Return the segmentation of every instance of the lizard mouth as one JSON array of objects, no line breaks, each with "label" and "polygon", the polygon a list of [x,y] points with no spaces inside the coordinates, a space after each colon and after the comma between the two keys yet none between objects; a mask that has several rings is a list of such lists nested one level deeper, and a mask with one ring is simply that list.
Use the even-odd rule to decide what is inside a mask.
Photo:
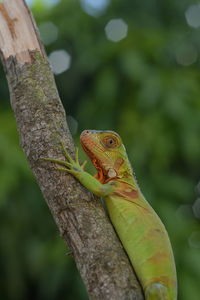
[{"label": "lizard mouth", "polygon": [[91,148],[87,147],[86,142],[85,144],[82,140],[81,143],[82,147],[85,152],[89,157],[93,164],[96,168],[101,168],[100,162],[95,155],[90,149]]},{"label": "lizard mouth", "polygon": [[81,140],[81,145],[86,154],[88,155],[92,162],[93,159],[96,159],[93,152],[87,147],[85,143]]},{"label": "lizard mouth", "polygon": [[[80,141],[83,149],[90,159],[92,163],[97,170],[98,173],[94,176],[102,183],[106,183],[105,182],[107,178],[106,174],[105,174],[104,170],[101,165],[101,162],[90,149],[91,148],[96,148],[95,143],[90,143],[92,142],[87,140],[89,139],[82,138]],[[91,146],[87,146],[88,143]]]}]

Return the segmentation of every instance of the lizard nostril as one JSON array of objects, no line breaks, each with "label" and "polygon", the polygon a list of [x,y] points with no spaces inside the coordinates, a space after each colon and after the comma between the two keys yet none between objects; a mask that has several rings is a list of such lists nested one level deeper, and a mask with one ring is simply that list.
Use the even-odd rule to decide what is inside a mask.
[{"label": "lizard nostril", "polygon": [[90,134],[90,130],[84,130],[81,134],[80,138],[82,138],[89,135]]}]

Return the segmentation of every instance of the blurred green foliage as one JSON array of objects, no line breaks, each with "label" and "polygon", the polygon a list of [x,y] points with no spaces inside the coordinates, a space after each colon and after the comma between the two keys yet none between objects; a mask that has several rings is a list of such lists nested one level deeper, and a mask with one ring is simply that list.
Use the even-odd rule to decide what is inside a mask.
[{"label": "blurred green foliage", "polygon": [[[36,0],[33,5],[33,12],[39,27],[45,22],[52,22],[58,30],[58,38],[46,46],[47,55],[59,49],[67,51],[71,57],[70,69],[56,76],[56,81],[61,98],[66,109],[72,132],[77,143],[80,132],[84,129],[111,129],[116,131],[122,136],[141,187],[146,197],[161,217],[168,230],[176,258],[179,286],[179,300],[198,300],[200,291],[199,283],[200,273],[200,207],[194,205],[200,190],[199,180],[200,160],[200,92],[199,51],[200,47],[199,30],[189,27],[185,18],[185,12],[193,2],[189,0],[167,0],[163,1],[153,0],[119,0],[111,1],[107,8],[98,17],[87,14],[82,8],[79,1],[43,1]],[[37,299],[87,299],[86,293],[71,257],[66,255],[67,250],[59,235],[55,225],[20,148],[14,118],[10,108],[8,90],[2,66],[0,68],[0,96],[1,100],[0,115],[0,255],[0,299],[10,300]],[[107,23],[114,18],[121,18],[128,24],[128,36],[117,43],[107,40],[104,29]],[[190,61],[193,54],[194,61]]]}]

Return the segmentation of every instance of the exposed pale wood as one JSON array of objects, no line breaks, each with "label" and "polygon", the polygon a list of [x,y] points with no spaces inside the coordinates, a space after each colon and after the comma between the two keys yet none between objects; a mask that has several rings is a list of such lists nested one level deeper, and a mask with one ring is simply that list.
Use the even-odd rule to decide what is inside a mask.
[{"label": "exposed pale wood", "polygon": [[42,53],[43,52],[36,34],[35,33],[35,28],[33,25],[32,19],[30,18],[28,9],[21,0],[15,0],[11,1],[3,1],[0,5],[0,22],[1,26],[0,35],[0,47],[3,54],[6,59],[10,56],[17,56],[18,61],[22,63],[30,62],[31,58],[28,50],[37,50]]},{"label": "exposed pale wood", "polygon": [[64,158],[59,145],[61,139],[72,154],[74,147],[66,122],[65,113],[58,94],[50,67],[40,42],[35,24],[25,2],[21,0],[5,0],[0,6],[0,51],[9,86],[12,107],[14,111],[22,146],[30,165],[63,238],[72,252],[75,260],[91,299],[128,300],[143,300],[142,292],[126,255],[102,207],[100,201],[83,188],[72,176],[58,172],[52,164],[41,160],[42,157]]}]

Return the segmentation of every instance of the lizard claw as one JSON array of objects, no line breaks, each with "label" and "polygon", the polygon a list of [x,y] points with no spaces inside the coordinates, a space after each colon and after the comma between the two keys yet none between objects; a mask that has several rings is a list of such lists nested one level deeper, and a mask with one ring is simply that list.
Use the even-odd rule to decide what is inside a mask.
[{"label": "lizard claw", "polygon": [[53,162],[64,166],[68,167],[72,166],[70,165],[72,164],[66,161],[61,160],[52,158],[42,158],[42,160]]},{"label": "lizard claw", "polygon": [[84,171],[84,168],[87,162],[88,161],[84,161],[82,165],[79,163],[78,154],[78,149],[76,146],[75,153],[75,160],[72,158],[65,148],[63,143],[61,141],[60,145],[61,144],[62,151],[66,159],[67,160],[63,160],[52,158],[42,158],[43,160],[52,162],[62,166],[64,167],[57,167],[56,170],[63,171],[69,173],[73,175],[76,175],[81,172]]},{"label": "lizard claw", "polygon": [[86,159],[81,166],[84,171],[85,166],[87,163]]},{"label": "lizard claw", "polygon": [[64,145],[62,141],[61,143],[61,147],[62,151],[64,154],[64,155],[69,162],[72,163],[73,161],[72,157],[70,155],[66,150]]},{"label": "lizard claw", "polygon": [[79,163],[78,154],[79,156],[79,150],[77,146],[75,149],[75,159],[76,163]]}]

